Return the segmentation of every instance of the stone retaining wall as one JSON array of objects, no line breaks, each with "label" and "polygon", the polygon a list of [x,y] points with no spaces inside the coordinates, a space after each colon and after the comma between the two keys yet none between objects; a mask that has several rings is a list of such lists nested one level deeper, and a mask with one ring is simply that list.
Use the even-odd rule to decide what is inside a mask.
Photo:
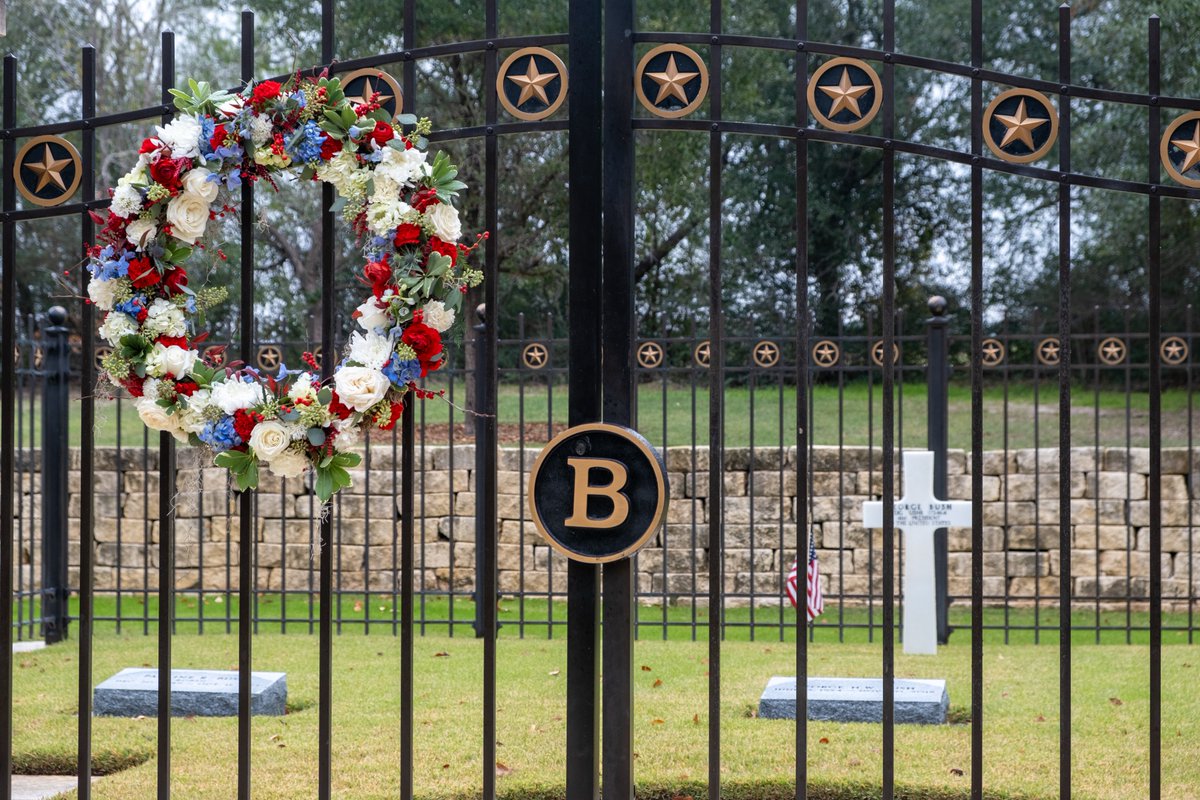
[{"label": "stone retaining wall", "polygon": [[[1149,590],[1148,449],[1075,448],[1071,458],[1071,566],[1075,597],[1111,603],[1145,599]],[[1060,581],[1058,452],[1047,449],[984,453],[984,591],[991,606],[1057,596]],[[730,603],[779,603],[781,582],[797,552],[795,450],[731,448],[725,451],[725,587]],[[862,502],[877,496],[882,482],[877,449],[817,447],[812,456],[812,522],[827,598],[861,603],[881,590],[881,533],[862,528]],[[157,588],[159,490],[156,452],[102,448],[96,451],[95,505],[96,585],[100,590]],[[418,454],[417,566],[421,588],[471,590],[474,580],[474,447],[428,447]],[[639,556],[639,586],[647,602],[687,601],[708,591],[708,448],[670,448],[666,454],[672,498],[664,530]],[[399,563],[399,480],[390,446],[374,449],[335,509],[336,583],[342,590],[394,591]],[[199,452],[181,451],[177,511],[177,588],[236,589],[239,530],[238,505],[223,470],[199,467]],[[308,590],[316,586],[316,504],[304,481],[266,478],[256,502],[256,589]],[[500,588],[504,593],[565,591],[565,561],[545,546],[529,522],[523,492],[536,450],[500,450],[499,541]],[[1170,449],[1163,452],[1163,592],[1168,601],[1200,596],[1200,502],[1196,501],[1200,450]],[[40,483],[37,452],[21,452],[17,537],[26,584],[38,578]],[[952,530],[949,539],[949,591],[960,598],[970,595],[970,531]],[[73,452],[69,497],[71,581],[78,581],[79,497],[78,452]],[[970,499],[970,457],[955,450],[949,456],[949,488],[952,499]]]}]

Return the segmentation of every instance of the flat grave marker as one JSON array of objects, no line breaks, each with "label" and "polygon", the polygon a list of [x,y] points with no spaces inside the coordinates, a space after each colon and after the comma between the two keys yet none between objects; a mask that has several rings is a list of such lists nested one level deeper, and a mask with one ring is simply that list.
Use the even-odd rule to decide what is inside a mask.
[{"label": "flat grave marker", "polygon": [[[177,669],[171,675],[171,716],[236,716],[238,712],[238,675],[237,671]],[[126,668],[95,687],[93,709],[96,716],[156,716],[158,712],[158,670],[154,668]],[[251,688],[251,715],[277,716],[285,714],[287,696],[286,673],[274,672],[253,672]]]},{"label": "flat grave marker", "polygon": [[[882,722],[883,698],[883,680],[879,678],[846,678],[808,677],[808,720],[844,722]],[[899,679],[895,680],[895,723],[900,724],[945,724],[949,707],[949,699],[945,679]],[[758,717],[772,719],[796,719],[796,677],[775,676],[770,679],[760,699]]]}]

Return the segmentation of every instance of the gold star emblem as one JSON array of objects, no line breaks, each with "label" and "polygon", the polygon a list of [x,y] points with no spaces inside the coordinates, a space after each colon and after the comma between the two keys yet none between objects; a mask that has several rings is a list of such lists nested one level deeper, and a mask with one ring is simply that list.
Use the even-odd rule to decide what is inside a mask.
[{"label": "gold star emblem", "polygon": [[525,365],[531,369],[540,369],[548,363],[549,353],[547,349],[544,345],[535,342],[528,345],[525,349],[523,354]]},{"label": "gold star emblem", "polygon": [[35,163],[27,162],[23,164],[24,168],[30,170],[39,176],[38,182],[35,191],[39,192],[53,181],[62,191],[66,191],[66,185],[61,174],[65,166],[71,162],[71,158],[54,159],[52,155],[50,145],[46,144],[43,150],[43,158],[41,163]]},{"label": "gold star emblem", "polygon": [[[362,92],[357,96],[353,97],[347,96],[347,100],[355,106],[365,104],[371,102],[372,97],[376,91],[380,92],[375,102],[382,106],[388,101],[392,99],[393,95],[383,93],[383,89],[386,88],[386,82],[379,78],[375,79],[379,82],[373,85],[370,77],[364,79]],[[379,84],[383,84],[382,88]]]},{"label": "gold star emblem", "polygon": [[835,116],[842,110],[848,110],[857,117],[862,117],[862,112],[859,105],[860,98],[872,88],[872,84],[856,85],[852,84],[848,71],[848,66],[843,71],[838,84],[833,86],[823,85],[818,87],[833,100],[833,105],[827,116],[831,118]]},{"label": "gold star emblem", "polygon": [[1172,139],[1171,144],[1185,153],[1185,159],[1178,169],[1182,173],[1186,173],[1194,167],[1200,162],[1200,121],[1194,127],[1193,137],[1190,139]]},{"label": "gold star emblem", "polygon": [[540,73],[537,67],[535,58],[530,56],[525,75],[510,75],[506,78],[521,87],[521,92],[516,105],[521,106],[535,95],[545,105],[550,105],[550,100],[545,88],[548,83],[558,77],[557,73]]},{"label": "gold star emblem", "polygon": [[1026,102],[1023,98],[1019,103],[1016,115],[1006,115],[996,114],[995,118],[1005,126],[1006,132],[1000,144],[1001,149],[1014,141],[1018,140],[1024,144],[1031,150],[1036,150],[1033,140],[1032,131],[1047,123],[1049,119],[1028,117],[1026,110]]},{"label": "gold star emblem", "polygon": [[645,73],[659,85],[659,90],[654,102],[656,105],[660,103],[666,98],[673,96],[686,106],[689,101],[683,88],[694,79],[699,76],[699,72],[679,72],[674,54],[669,57],[666,71],[657,73]]}]

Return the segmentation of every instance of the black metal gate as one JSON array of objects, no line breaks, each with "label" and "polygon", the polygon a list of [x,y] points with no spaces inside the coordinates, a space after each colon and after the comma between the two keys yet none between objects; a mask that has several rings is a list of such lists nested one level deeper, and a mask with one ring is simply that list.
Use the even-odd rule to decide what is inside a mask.
[{"label": "black metal gate", "polygon": [[[416,0],[405,0],[402,51],[335,63],[333,0],[322,0],[321,60],[341,71],[401,64],[405,97],[415,98],[422,60],[477,53],[484,59],[484,125],[436,132],[433,140],[475,139],[483,142],[482,194],[487,228],[485,310],[477,391],[477,596],[497,596],[497,279],[499,272],[500,137],[534,131],[568,131],[570,146],[570,422],[635,423],[634,170],[639,133],[650,131],[707,137],[708,181],[709,580],[708,791],[712,800],[721,796],[721,665],[725,584],[722,573],[724,400],[727,372],[722,244],[725,159],[730,136],[768,137],[794,148],[794,236],[797,528],[807,527],[811,363],[809,165],[830,143],[877,150],[882,155],[881,319],[896,319],[897,297],[897,157],[916,156],[952,163],[970,174],[970,204],[973,557],[971,563],[971,797],[983,798],[983,437],[985,170],[1057,186],[1059,446],[1061,583],[1057,603],[1070,608],[1071,309],[1072,191],[1076,186],[1130,193],[1146,198],[1149,353],[1160,351],[1162,295],[1159,236],[1161,198],[1200,199],[1194,165],[1163,139],[1163,111],[1198,112],[1200,100],[1160,96],[1160,20],[1149,19],[1146,92],[1129,93],[1078,85],[1072,78],[1070,9],[1059,9],[1058,80],[1036,79],[984,69],[983,0],[969,6],[970,64],[897,53],[895,0],[885,0],[877,49],[810,41],[808,23],[823,10],[802,0],[787,10],[794,29],[786,36],[725,32],[733,3],[710,0],[707,29],[670,33],[641,29],[631,0],[570,0],[568,32],[501,37],[499,0],[485,1],[485,39],[421,46]],[[162,105],[97,117],[95,49],[82,48],[82,106],[75,122],[21,127],[16,100],[18,64],[11,55],[4,64],[2,260],[3,264],[3,415],[0,427],[0,618],[13,619],[15,440],[16,242],[21,222],[55,216],[79,219],[81,243],[90,243],[96,233],[88,212],[108,205],[96,196],[95,135],[104,126],[171,117],[168,90],[176,81],[172,33],[162,38]],[[631,559],[601,567],[571,562],[568,568],[569,655],[565,781],[570,800],[599,797],[626,800],[634,795],[632,664],[637,592]],[[896,362],[882,357],[883,655],[882,797],[894,796],[895,542]],[[1071,163],[1072,105],[1082,102],[1124,104],[1144,114],[1147,171],[1143,179],[1120,179],[1086,174]],[[400,490],[401,794],[413,798],[414,525],[416,493],[415,414],[410,406],[402,418]],[[906,139],[896,132],[895,88],[897,67],[969,82],[971,117],[967,148]],[[159,443],[158,798],[171,794],[170,676],[174,602],[174,443],[165,433]],[[13,167],[22,140],[71,132],[81,136],[81,201],[50,208],[18,207]],[[789,64],[795,86],[794,117],[786,122],[727,119],[722,91],[733,53],[770,53]],[[521,114],[523,103],[494,90],[505,53],[519,48],[565,48],[570,87],[567,115]],[[250,681],[253,650],[253,494],[240,495],[238,798],[251,797]],[[334,546],[322,546],[319,569],[319,797],[332,796]],[[80,551],[78,797],[91,797],[93,550]],[[1150,571],[1150,798],[1161,796],[1162,574]],[[496,606],[483,606],[483,797],[496,797]],[[1160,361],[1150,356],[1149,553],[1152,566],[1162,553]],[[242,187],[241,357],[250,361],[255,344],[253,188]],[[1071,796],[1071,617],[1060,615],[1060,796]],[[13,625],[0,626],[0,775],[12,774]],[[80,483],[90,487],[94,476],[94,397],[82,392]],[[797,699],[795,796],[809,792],[804,680]],[[334,297],[335,254],[333,213],[323,211],[321,273],[325,297]],[[242,14],[242,78],[253,77],[254,14]],[[320,324],[323,352],[336,349],[334,305],[325,302]],[[79,310],[83,354],[94,352],[92,307]],[[808,639],[797,617],[796,673],[808,675]],[[85,537],[94,524],[93,498],[85,490],[79,518]],[[319,515],[319,542],[333,543],[331,514]],[[892,352],[898,332],[884,323],[880,353]],[[80,358],[83,387],[95,383],[93,359]],[[1057,144],[1058,166],[1037,165]],[[323,209],[333,204],[332,187],[324,187]],[[0,800],[12,796],[6,778]],[[1176,182],[1161,180],[1164,165]],[[999,95],[992,85],[1018,90]]]}]

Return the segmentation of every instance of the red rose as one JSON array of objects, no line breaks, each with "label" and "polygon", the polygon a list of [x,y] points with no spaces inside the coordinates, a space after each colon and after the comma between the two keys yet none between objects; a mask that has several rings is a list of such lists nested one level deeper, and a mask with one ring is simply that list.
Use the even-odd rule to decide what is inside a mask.
[{"label": "red rose", "polygon": [[125,388],[133,397],[138,398],[143,397],[143,392],[142,388],[144,379],[135,375],[130,375],[125,379],[120,381],[121,386]]},{"label": "red rose", "polygon": [[395,136],[395,132],[390,124],[382,121],[377,121],[374,130],[370,132],[369,137],[375,142],[377,146],[382,147]]},{"label": "red rose", "polygon": [[164,347],[177,346],[186,349],[188,348],[188,341],[186,337],[174,337],[160,336],[155,341]]},{"label": "red rose", "polygon": [[[329,412],[343,420],[349,418],[354,412],[353,408],[348,407],[341,403],[336,391],[332,391],[332,396],[329,407]],[[332,433],[334,429],[329,429],[328,433]]]},{"label": "red rose", "polygon": [[148,309],[144,307],[139,307],[138,314],[137,312],[136,318],[139,323],[144,323],[148,317]]},{"label": "red rose", "polygon": [[235,431],[243,442],[248,442],[255,426],[263,420],[263,416],[259,413],[243,409],[238,409],[233,415]]},{"label": "red rose", "polygon": [[399,419],[403,411],[403,404],[399,402],[395,402],[391,404],[390,417],[385,420],[383,417],[377,417],[377,426],[383,430],[392,430]]},{"label": "red rose", "polygon": [[190,379],[185,379],[180,381],[176,381],[174,385],[177,394],[187,396],[192,396],[199,388],[198,384],[194,381]]},{"label": "red rose", "polygon": [[145,154],[153,152],[159,148],[160,144],[156,139],[150,138],[145,138],[142,143],[139,150],[139,154]]},{"label": "red rose", "polygon": [[159,283],[161,277],[152,260],[146,256],[130,260],[128,276],[135,288],[144,289]]},{"label": "red rose", "polygon": [[330,161],[336,154],[342,150],[343,146],[341,141],[331,136],[327,135],[322,143],[320,157],[324,161]]},{"label": "red rose", "polygon": [[215,126],[212,136],[210,138],[210,146],[214,151],[223,146],[229,135],[226,127],[223,123]]},{"label": "red rose", "polygon": [[440,334],[433,328],[421,322],[414,322],[406,328],[400,340],[412,348],[423,365],[442,352],[442,345]]},{"label": "red rose", "polygon": [[280,94],[281,88],[281,84],[275,81],[263,81],[256,85],[252,93],[251,100],[251,105],[256,109],[260,109],[268,101],[277,98]]},{"label": "red rose", "polygon": [[181,267],[175,266],[170,269],[164,276],[164,285],[167,289],[170,295],[176,295],[183,292],[183,287],[187,286],[188,282],[187,274]]},{"label": "red rose", "polygon": [[152,178],[173,194],[177,194],[181,187],[181,181],[183,174],[192,168],[192,160],[184,158],[174,159],[163,158],[151,165],[149,169]]},{"label": "red rose", "polygon": [[437,198],[437,194],[436,189],[426,188],[413,193],[410,204],[413,208],[422,213],[430,206],[440,202]]},{"label": "red rose", "polygon": [[409,244],[419,244],[421,233],[420,227],[414,224],[408,223],[402,223],[397,229],[393,242],[397,249]]},{"label": "red rose", "polygon": [[370,261],[364,268],[364,276],[368,284],[372,286],[373,292],[377,299],[382,296],[384,290],[391,279],[392,273],[390,265],[385,261]]},{"label": "red rose", "polygon": [[429,243],[431,252],[436,252],[450,258],[452,266],[456,264],[459,251],[457,246],[453,244],[445,242],[433,236]]}]

